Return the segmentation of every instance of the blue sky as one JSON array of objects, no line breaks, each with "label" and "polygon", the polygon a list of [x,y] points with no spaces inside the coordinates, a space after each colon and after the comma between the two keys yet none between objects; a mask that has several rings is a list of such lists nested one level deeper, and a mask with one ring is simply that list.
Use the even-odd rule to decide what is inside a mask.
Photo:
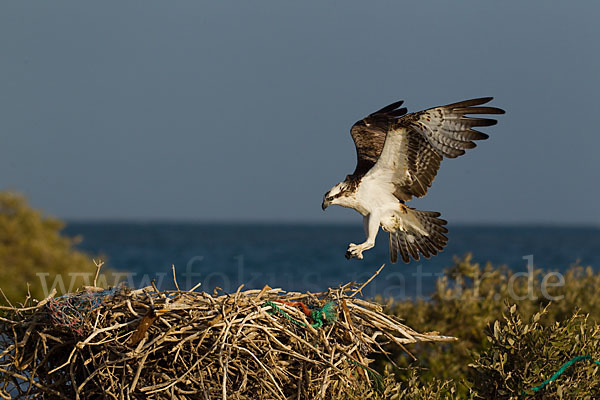
[{"label": "blue sky", "polygon": [[515,2],[279,1],[229,1],[103,1],[1,2],[0,7],[0,188],[25,192],[34,206],[63,218],[93,218],[337,222],[360,218],[351,210],[329,208],[325,214],[320,209],[322,194],[354,169],[355,153],[348,129],[358,118],[401,98],[411,111],[474,97],[495,96],[494,104],[507,110],[497,126],[484,129],[491,137],[462,158],[445,161],[427,197],[410,204],[422,209],[437,210],[454,223],[600,223],[598,96],[600,85],[600,54],[598,50],[600,3],[541,1]]}]

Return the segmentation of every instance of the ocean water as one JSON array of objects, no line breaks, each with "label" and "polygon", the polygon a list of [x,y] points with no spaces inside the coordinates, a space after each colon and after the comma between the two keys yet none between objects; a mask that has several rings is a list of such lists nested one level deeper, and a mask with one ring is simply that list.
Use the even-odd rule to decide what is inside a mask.
[{"label": "ocean water", "polygon": [[[122,273],[120,279],[135,287],[146,285],[153,279],[160,289],[174,289],[171,265],[175,265],[179,287],[187,290],[201,282],[200,290],[211,291],[218,287],[227,292],[235,292],[242,283],[245,288],[280,287],[287,291],[319,291],[352,281],[364,282],[383,264],[387,264],[380,274],[364,291],[365,296],[381,295],[398,298],[413,297],[427,297],[435,287],[435,282],[444,269],[452,265],[453,257],[472,252],[474,261],[483,263],[489,261],[496,265],[507,265],[516,271],[527,271],[528,260],[532,257],[534,266],[550,270],[563,271],[576,262],[596,268],[600,267],[600,229],[581,227],[449,226],[449,244],[443,252],[429,260],[413,261],[409,264],[389,264],[387,233],[379,232],[376,248],[364,253],[364,260],[346,260],[344,254],[349,242],[359,243],[365,240],[361,225],[312,225],[164,223],[138,223],[72,222],[63,231],[69,236],[82,236],[78,248],[94,256],[100,255],[109,267]],[[108,285],[115,277],[107,276]]]}]

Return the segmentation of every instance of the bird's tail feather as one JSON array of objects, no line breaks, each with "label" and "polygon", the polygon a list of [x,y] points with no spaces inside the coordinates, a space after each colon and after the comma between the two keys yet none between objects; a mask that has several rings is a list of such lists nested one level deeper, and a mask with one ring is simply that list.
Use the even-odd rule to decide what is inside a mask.
[{"label": "bird's tail feather", "polygon": [[421,211],[404,206],[402,206],[402,211],[397,215],[400,222],[394,231],[389,232],[389,238],[390,256],[392,263],[397,262],[399,252],[404,263],[410,263],[410,257],[418,261],[421,253],[427,259],[435,255],[446,246],[448,239],[444,234],[449,230],[445,227],[448,222],[440,218],[441,213],[428,211]]}]

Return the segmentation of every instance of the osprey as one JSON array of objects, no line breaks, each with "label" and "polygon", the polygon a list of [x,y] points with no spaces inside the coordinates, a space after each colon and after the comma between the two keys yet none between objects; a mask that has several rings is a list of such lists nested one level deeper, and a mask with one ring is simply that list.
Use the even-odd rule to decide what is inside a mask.
[{"label": "osprey", "polygon": [[408,114],[406,108],[399,108],[403,101],[391,104],[371,114],[353,125],[351,131],[357,154],[357,165],[354,172],[332,188],[324,195],[322,206],[323,211],[332,204],[354,209],[363,216],[363,226],[367,237],[365,242],[360,244],[349,243],[345,258],[363,258],[363,251],[373,248],[380,225],[389,235],[390,260],[395,264],[399,252],[404,263],[409,263],[410,257],[419,261],[419,253],[428,258],[442,250],[447,243],[445,220],[439,218],[441,214],[437,212],[416,210],[404,204],[414,197],[423,197],[434,180],[443,158],[455,158],[464,154],[466,149],[476,148],[475,140],[486,140],[489,136],[472,128],[495,125],[497,121],[493,119],[465,116],[469,114],[503,114],[505,110],[482,105],[492,101],[492,96],[464,101]]}]

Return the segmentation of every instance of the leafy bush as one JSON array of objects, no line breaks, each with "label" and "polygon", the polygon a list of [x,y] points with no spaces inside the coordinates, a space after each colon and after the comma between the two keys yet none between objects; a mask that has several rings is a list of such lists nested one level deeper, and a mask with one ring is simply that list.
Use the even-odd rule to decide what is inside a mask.
[{"label": "leafy bush", "polygon": [[[589,322],[587,317],[577,314],[563,321],[545,326],[539,323],[546,310],[535,314],[529,323],[523,323],[516,304],[509,308],[506,316],[488,327],[487,332],[490,348],[486,351],[471,365],[472,373],[473,390],[481,399],[518,399],[524,397],[542,399],[588,399],[597,398],[600,393],[600,377],[597,364],[592,361],[600,359],[600,328],[597,324]],[[573,364],[553,382],[541,388],[540,382],[550,378],[567,362],[581,356],[591,357]],[[540,386],[537,391],[531,389]]]},{"label": "leafy bush", "polygon": [[[44,216],[39,212],[28,206],[24,196],[3,191],[0,195],[0,287],[11,302],[23,302],[28,292],[27,282],[31,284],[30,293],[33,298],[41,298],[45,296],[42,278],[47,282],[46,290],[50,290],[58,275],[64,284],[64,291],[88,284],[80,272],[89,272],[93,274],[95,267],[91,259],[83,253],[73,248],[74,239],[63,236],[60,232],[63,227],[63,223],[56,219]],[[62,293],[62,289],[58,284],[57,290]],[[69,273],[79,273],[79,275],[69,275]],[[4,302],[3,296],[0,301]]]},{"label": "leafy bush", "polygon": [[[420,331],[436,331],[459,338],[458,342],[439,344],[420,343],[409,348],[418,360],[413,360],[404,354],[397,353],[391,357],[400,368],[393,371],[402,382],[414,381],[413,369],[419,370],[418,381],[422,385],[437,379],[454,382],[457,392],[456,398],[508,398],[518,391],[539,384],[572,356],[595,353],[597,332],[595,322],[600,320],[600,307],[597,289],[600,285],[600,275],[588,267],[574,266],[564,273],[564,286],[547,287],[546,294],[542,291],[544,279],[543,271],[536,269],[529,280],[523,277],[516,279],[515,273],[506,267],[494,268],[489,263],[483,268],[472,262],[469,254],[446,271],[445,276],[439,279],[436,290],[429,301],[387,301],[387,311],[400,317],[409,325]],[[578,375],[563,390],[585,387],[588,378]],[[507,309],[514,310],[513,305],[517,307],[519,320],[536,320],[529,325],[517,325],[516,312],[508,312],[510,324],[503,316]],[[511,364],[498,365],[489,360],[514,360]],[[577,309],[589,316],[583,324],[581,315],[572,316]],[[379,358],[379,369],[391,364],[384,358]],[[522,360],[517,362],[513,349],[520,349]],[[495,325],[501,334],[498,338],[490,333],[490,324],[493,334]],[[527,379],[521,374],[527,362]],[[483,389],[495,388],[494,396]],[[596,367],[587,364],[586,374]],[[505,329],[514,329],[513,334],[507,336]],[[546,392],[544,399],[553,396]],[[574,351],[565,352],[566,346]],[[547,278],[546,282],[557,282]]]}]

